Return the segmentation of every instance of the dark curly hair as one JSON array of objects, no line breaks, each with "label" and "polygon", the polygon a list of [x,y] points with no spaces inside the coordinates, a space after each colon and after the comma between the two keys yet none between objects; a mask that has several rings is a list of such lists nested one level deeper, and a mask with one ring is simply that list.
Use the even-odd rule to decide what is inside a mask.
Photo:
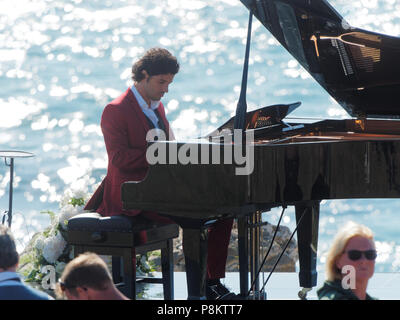
[{"label": "dark curly hair", "polygon": [[144,70],[151,76],[163,74],[174,74],[178,73],[179,69],[179,64],[175,56],[172,55],[168,50],[161,48],[152,48],[145,52],[145,55],[132,65],[132,79],[137,82],[139,82],[145,78],[143,71]]}]

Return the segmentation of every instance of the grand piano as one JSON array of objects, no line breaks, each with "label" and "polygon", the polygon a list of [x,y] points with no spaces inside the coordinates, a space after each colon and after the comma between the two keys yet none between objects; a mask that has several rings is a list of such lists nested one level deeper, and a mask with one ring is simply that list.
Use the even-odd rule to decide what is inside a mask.
[{"label": "grand piano", "polygon": [[[400,198],[400,114],[400,65],[398,58],[400,51],[400,39],[352,27],[335,10],[326,0],[239,0],[249,9],[249,26],[242,80],[242,88],[235,116],[213,132],[202,139],[187,141],[156,141],[150,144],[148,150],[157,150],[158,161],[153,161],[144,180],[127,182],[122,185],[122,201],[126,209],[155,210],[172,218],[182,227],[189,299],[203,299],[205,294],[205,268],[207,256],[207,226],[215,220],[233,217],[238,219],[240,260],[240,295],[245,299],[249,294],[248,273],[252,252],[249,248],[250,220],[260,213],[278,207],[294,206],[296,214],[300,288],[313,288],[317,280],[316,264],[318,241],[319,202],[324,199],[377,198]],[[290,112],[300,107],[300,103],[274,105],[247,112],[246,97],[247,75],[253,15],[302,66],[350,115],[349,119],[304,121],[285,119]],[[228,151],[239,147],[238,153]],[[163,192],[153,192],[161,188]],[[213,156],[219,152],[219,158]]]}]

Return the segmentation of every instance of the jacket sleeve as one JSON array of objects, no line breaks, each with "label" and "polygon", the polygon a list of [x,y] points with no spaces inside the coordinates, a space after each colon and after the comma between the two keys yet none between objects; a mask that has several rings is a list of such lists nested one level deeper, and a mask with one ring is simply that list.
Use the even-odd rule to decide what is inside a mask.
[{"label": "jacket sleeve", "polygon": [[143,141],[143,145],[131,146],[128,131],[128,123],[126,117],[119,107],[112,105],[107,105],[103,112],[101,120],[101,128],[103,133],[105,144],[110,162],[116,167],[125,172],[133,171],[140,169],[147,168],[148,164],[146,160],[146,141]]}]

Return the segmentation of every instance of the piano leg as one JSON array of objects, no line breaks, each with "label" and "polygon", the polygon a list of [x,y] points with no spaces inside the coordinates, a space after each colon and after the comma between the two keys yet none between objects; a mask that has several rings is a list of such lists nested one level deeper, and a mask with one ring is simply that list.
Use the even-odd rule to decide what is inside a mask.
[{"label": "piano leg", "polygon": [[183,228],[183,248],[185,259],[185,263],[188,294],[188,300],[206,300],[206,283],[207,267],[208,245],[207,238],[208,240],[208,228],[203,227],[194,229],[190,228]]},{"label": "piano leg", "polygon": [[260,288],[259,277],[257,273],[260,266],[260,245],[261,223],[261,212],[256,212],[249,217],[251,229],[250,234],[250,259],[251,279],[251,283],[254,284],[251,289],[256,296],[259,295]]},{"label": "piano leg", "polygon": [[248,260],[249,255],[248,250],[248,225],[247,221],[248,217],[244,216],[237,219],[238,225],[238,242],[239,264],[240,288],[240,296],[243,298],[247,297],[249,284],[249,280],[248,275],[249,271]]},{"label": "piano leg", "polygon": [[299,277],[300,287],[306,288],[299,293],[300,298],[305,299],[306,292],[317,284],[317,273],[316,269],[317,255],[318,235],[319,219],[319,201],[314,201],[310,202],[303,202],[295,205],[296,221],[298,225],[297,233],[299,262],[300,268]]}]

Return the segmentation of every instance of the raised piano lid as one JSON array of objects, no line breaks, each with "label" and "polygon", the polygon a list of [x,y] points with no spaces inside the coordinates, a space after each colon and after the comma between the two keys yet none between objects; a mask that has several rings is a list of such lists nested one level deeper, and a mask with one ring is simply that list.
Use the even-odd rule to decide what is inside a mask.
[{"label": "raised piano lid", "polygon": [[247,8],[252,9],[255,16],[289,52],[311,75],[351,116],[360,117],[400,118],[400,38],[385,35],[351,27],[326,0],[240,0]]}]

